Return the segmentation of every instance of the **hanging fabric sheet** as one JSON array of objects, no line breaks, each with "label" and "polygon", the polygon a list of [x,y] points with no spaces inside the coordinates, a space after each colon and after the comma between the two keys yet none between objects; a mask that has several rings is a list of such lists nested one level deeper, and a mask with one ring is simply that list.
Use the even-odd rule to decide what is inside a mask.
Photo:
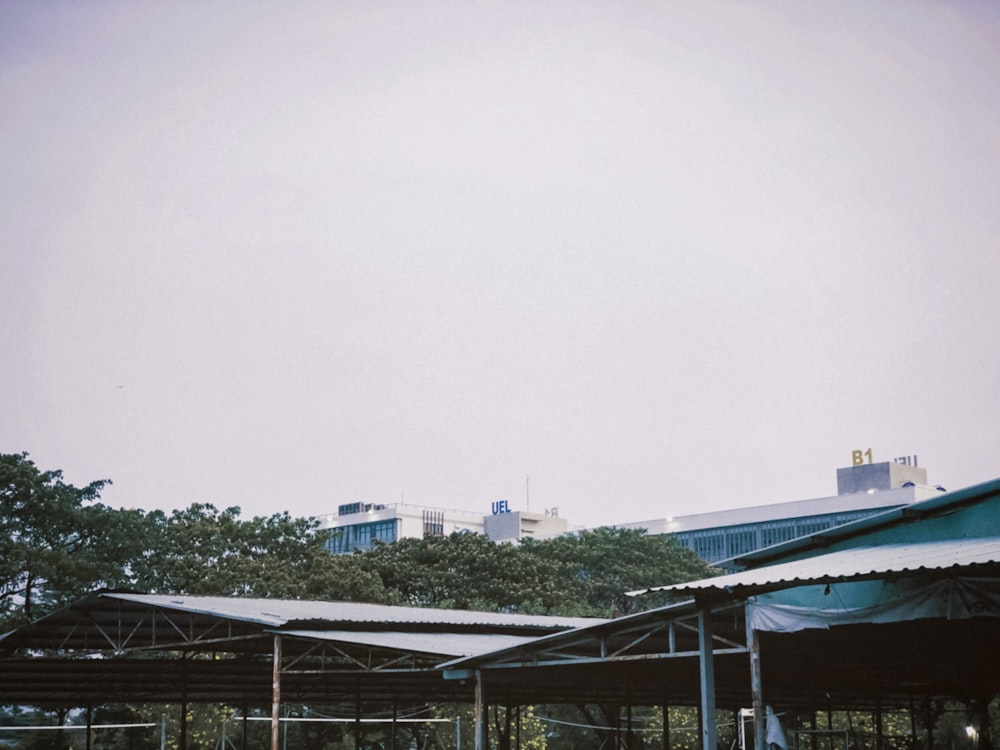
[{"label": "hanging fabric sheet", "polygon": [[753,629],[771,632],[793,632],[805,629],[826,629],[832,626],[860,623],[878,624],[934,618],[967,619],[978,617],[1000,617],[1000,579],[953,578],[928,582],[917,580],[845,582],[766,594],[747,602],[747,622]]}]

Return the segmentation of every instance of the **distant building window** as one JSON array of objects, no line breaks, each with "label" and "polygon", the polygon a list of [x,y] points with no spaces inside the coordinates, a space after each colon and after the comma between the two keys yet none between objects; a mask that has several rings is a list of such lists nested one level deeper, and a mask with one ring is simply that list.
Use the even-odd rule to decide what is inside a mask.
[{"label": "distant building window", "polygon": [[424,535],[444,536],[444,511],[424,510],[422,515],[423,525],[423,531]]},{"label": "distant building window", "polygon": [[674,536],[678,542],[695,552],[699,557],[711,564],[743,555],[797,538],[818,533],[828,529],[868,517],[897,506],[838,512],[806,517],[792,518],[690,531],[675,532]]},{"label": "distant building window", "polygon": [[332,530],[326,546],[332,554],[344,554],[357,550],[364,551],[372,548],[375,542],[391,543],[397,540],[397,519],[382,520],[340,527]]}]

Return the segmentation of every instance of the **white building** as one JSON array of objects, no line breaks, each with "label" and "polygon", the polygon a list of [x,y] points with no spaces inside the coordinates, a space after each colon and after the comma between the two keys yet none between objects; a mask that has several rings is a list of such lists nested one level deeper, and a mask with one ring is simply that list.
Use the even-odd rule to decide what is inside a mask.
[{"label": "white building", "polygon": [[833,496],[673,517],[618,525],[625,528],[643,528],[650,534],[673,534],[681,544],[688,547],[709,563],[721,562],[760,549],[868,517],[874,514],[920,501],[942,492],[944,488],[927,486],[926,469],[916,467],[916,457],[905,457],[892,462],[861,464],[837,470],[838,494]]},{"label": "white building", "polygon": [[315,517],[321,530],[335,530],[328,543],[328,547],[333,554],[341,554],[353,551],[370,549],[376,540],[387,543],[406,538],[421,538],[426,534],[446,536],[456,532],[484,533],[484,517],[480,514],[466,511],[445,509],[398,503],[388,504],[358,503],[340,505],[337,513]]},{"label": "white building", "polygon": [[[834,496],[658,519],[649,521],[613,524],[621,528],[642,528],[650,534],[671,534],[709,563],[716,563],[776,544],[850,522],[931,497],[944,488],[927,486],[926,469],[916,467],[916,456],[880,463],[863,463],[837,470],[838,494]],[[507,501],[493,502],[490,514],[403,504],[352,503],[340,506],[336,514],[317,516],[319,528],[335,530],[327,546],[335,554],[370,549],[376,540],[387,543],[406,538],[421,538],[427,534],[446,536],[456,532],[480,533],[497,542],[513,542],[525,538],[547,538],[574,531],[553,507],[542,514],[510,509]]]}]

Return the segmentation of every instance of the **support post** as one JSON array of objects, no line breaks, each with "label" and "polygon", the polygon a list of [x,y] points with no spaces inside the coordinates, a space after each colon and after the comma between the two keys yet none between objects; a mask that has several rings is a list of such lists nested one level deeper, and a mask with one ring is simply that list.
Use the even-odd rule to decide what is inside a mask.
[{"label": "support post", "polygon": [[665,701],[662,706],[662,721],[663,727],[662,746],[662,750],[670,750],[670,731],[669,708],[669,704]]},{"label": "support post", "polygon": [[362,746],[362,727],[361,720],[362,716],[361,695],[360,686],[356,694],[354,725],[354,744],[355,750],[361,750]]},{"label": "support post", "polygon": [[281,680],[282,650],[282,642],[281,635],[274,635],[272,679],[272,693],[270,750],[279,750],[280,738],[279,728],[280,722]]},{"label": "support post", "polygon": [[762,691],[762,672],[761,668],[759,634],[757,630],[752,627],[747,616],[747,643],[750,661],[751,694],[753,714],[754,738],[754,750],[766,750],[766,715]]},{"label": "support post", "polygon": [[482,671],[477,669],[475,675],[475,750],[488,750],[488,723],[486,715],[487,705],[487,698],[485,692],[484,678]]},{"label": "support post", "polygon": [[713,644],[712,615],[710,608],[699,609],[698,620],[700,661],[701,720],[702,750],[718,750],[717,730]]},{"label": "support post", "polygon": [[187,750],[187,733],[188,711],[188,661],[186,657],[182,657],[181,663],[182,671],[182,695],[180,707],[179,738],[178,744],[179,750]]}]

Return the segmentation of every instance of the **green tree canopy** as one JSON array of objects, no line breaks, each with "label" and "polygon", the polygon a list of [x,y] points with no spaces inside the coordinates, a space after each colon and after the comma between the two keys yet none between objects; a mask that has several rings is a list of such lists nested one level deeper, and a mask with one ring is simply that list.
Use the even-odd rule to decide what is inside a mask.
[{"label": "green tree canopy", "polygon": [[519,544],[495,543],[480,534],[460,533],[403,540],[351,555],[331,556],[314,520],[282,514],[244,519],[238,506],[222,510],[201,502],[176,511],[113,510],[97,501],[108,480],[98,480],[80,489],[64,482],[59,471],[42,472],[24,454],[0,455],[0,615],[15,625],[102,587],[125,587],[153,593],[345,600],[536,614],[610,616],[629,607],[624,591],[705,577],[712,571],[702,560],[667,536],[651,536],[640,530],[604,528],[542,540],[526,539]]},{"label": "green tree canopy", "polygon": [[610,527],[603,527],[541,540],[527,539],[522,542],[524,552],[562,566],[572,579],[582,585],[587,607],[592,613],[607,616],[628,611],[636,605],[623,594],[627,591],[699,579],[713,575],[713,569],[694,553],[678,543],[674,537],[667,535],[650,535],[645,530]]},{"label": "green tree canopy", "polygon": [[567,586],[562,564],[525,553],[521,548],[508,544],[496,544],[481,534],[455,533],[446,537],[425,536],[421,539],[405,539],[377,547],[354,557],[360,566],[377,574],[388,592],[400,603],[412,606],[522,612],[565,612],[568,603],[583,592]]},{"label": "green tree canopy", "polygon": [[0,616],[13,623],[26,621],[54,607],[65,603],[94,587],[112,587],[125,584],[128,564],[142,546],[142,539],[129,531],[131,524],[141,521],[141,513],[132,511],[114,511],[96,501],[109,480],[98,480],[80,488],[64,482],[60,471],[42,471],[24,454],[0,454]]}]

